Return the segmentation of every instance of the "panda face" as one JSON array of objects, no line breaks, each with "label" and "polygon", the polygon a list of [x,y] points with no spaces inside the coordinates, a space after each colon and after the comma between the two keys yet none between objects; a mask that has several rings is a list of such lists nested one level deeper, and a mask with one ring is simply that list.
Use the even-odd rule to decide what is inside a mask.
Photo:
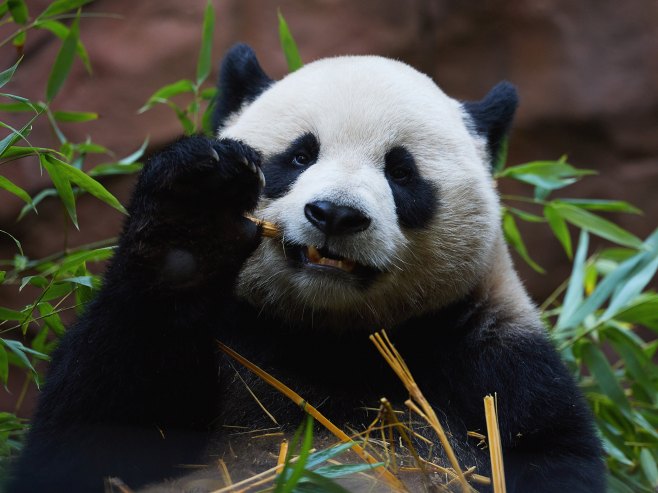
[{"label": "panda face", "polygon": [[281,239],[264,239],[241,273],[237,293],[267,311],[305,325],[363,325],[371,329],[440,307],[470,292],[492,262],[492,248],[498,233],[498,204],[486,162],[486,140],[466,127],[472,124],[460,103],[446,96],[429,78],[400,62],[378,57],[341,57],[313,62],[272,85],[228,117],[218,136],[238,139],[258,149],[264,156],[263,171],[268,182],[255,215],[277,224],[284,234]]}]

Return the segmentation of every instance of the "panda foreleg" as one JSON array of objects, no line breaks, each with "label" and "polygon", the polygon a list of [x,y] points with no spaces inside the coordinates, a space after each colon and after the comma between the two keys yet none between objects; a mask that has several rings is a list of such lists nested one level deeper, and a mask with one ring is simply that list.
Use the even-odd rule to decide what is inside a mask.
[{"label": "panda foreleg", "polygon": [[100,292],[79,321],[64,336],[54,356],[23,455],[15,468],[9,491],[103,491],[103,477],[117,476],[132,488],[180,472],[180,464],[196,463],[207,442],[218,401],[218,366],[215,335],[229,320],[226,310],[231,310],[233,285],[242,264],[259,243],[258,229],[241,214],[255,206],[262,186],[257,152],[235,141],[190,137],[179,141],[153,157],[140,175],[117,251],[107,271]]}]

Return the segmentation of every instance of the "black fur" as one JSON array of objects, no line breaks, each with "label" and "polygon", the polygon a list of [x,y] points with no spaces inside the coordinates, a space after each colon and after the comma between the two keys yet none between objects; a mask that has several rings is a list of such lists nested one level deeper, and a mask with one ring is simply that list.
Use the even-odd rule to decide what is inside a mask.
[{"label": "black fur", "polygon": [[403,147],[395,147],[388,152],[385,157],[385,174],[393,193],[398,219],[401,225],[410,228],[421,228],[426,226],[434,215],[438,204],[438,192],[435,186],[419,174],[415,161],[411,153]]},{"label": "black fur", "polygon": [[494,86],[482,100],[474,102],[464,102],[463,106],[470,116],[475,127],[475,132],[487,139],[487,146],[492,166],[494,165],[499,155],[503,141],[509,131],[518,103],[518,97],[516,89],[511,83],[504,81]]},{"label": "black fur", "polygon": [[[317,161],[320,150],[320,143],[317,137],[311,133],[307,133],[298,137],[290,144],[286,150],[272,157],[265,162],[262,169],[266,179],[266,186],[264,190],[265,196],[269,198],[278,198],[286,194],[296,179],[303,173],[305,169],[312,165]],[[305,155],[308,159],[307,163],[303,166],[296,163],[294,158],[300,154]]]},{"label": "black fur", "polygon": [[240,109],[246,103],[252,102],[274,82],[263,71],[252,48],[245,44],[237,43],[229,50],[221,63],[217,97],[214,103],[214,108],[212,122],[213,127],[216,131],[222,127],[229,116]]}]

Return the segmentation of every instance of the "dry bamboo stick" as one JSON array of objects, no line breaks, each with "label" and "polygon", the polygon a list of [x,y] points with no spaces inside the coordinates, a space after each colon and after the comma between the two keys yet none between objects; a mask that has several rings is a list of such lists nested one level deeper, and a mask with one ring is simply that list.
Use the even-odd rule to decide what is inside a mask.
[{"label": "dry bamboo stick", "polygon": [[490,395],[484,397],[484,404],[490,454],[493,489],[494,493],[505,493],[506,489],[503,462],[502,450],[495,398]]},{"label": "dry bamboo stick", "polygon": [[[219,341],[217,341],[221,351],[237,361],[262,379],[294,402],[321,424],[342,442],[352,442],[351,438],[330,421],[321,413],[298,394],[277,379]],[[400,491],[406,491],[405,487],[392,473],[382,466],[376,466],[380,471],[381,477],[394,489]],[[355,444],[350,448],[364,460],[371,464],[378,463],[377,459],[374,458],[359,445]]]}]

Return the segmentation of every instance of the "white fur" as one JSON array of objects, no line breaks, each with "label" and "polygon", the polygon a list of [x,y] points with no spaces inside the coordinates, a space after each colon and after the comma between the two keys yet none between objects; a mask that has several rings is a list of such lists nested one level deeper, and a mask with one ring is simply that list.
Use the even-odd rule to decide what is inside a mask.
[{"label": "white fur", "polygon": [[[304,216],[304,205],[315,200],[328,200],[360,209],[373,219],[368,230],[329,243],[330,250],[362,263],[385,271],[367,290],[316,271],[292,269],[287,264],[279,241],[266,238],[242,270],[238,292],[262,309],[275,311],[301,323],[320,325],[360,324],[373,329],[440,307],[467,294],[488,273],[497,254],[493,247],[500,235],[498,201],[489,172],[482,140],[469,132],[461,104],[445,95],[428,77],[400,62],[378,57],[340,57],[316,61],[283,78],[229,120],[219,136],[239,139],[261,151],[266,159],[285,150],[294,139],[310,131],[320,140],[320,154],[316,163],[306,170],[283,197],[275,200],[263,199],[256,214],[279,225],[287,239],[306,245],[323,245],[324,237]],[[437,185],[438,208],[428,228],[417,230],[400,228],[396,215],[393,194],[384,175],[384,156],[388,150],[401,145],[411,152],[422,176]]]}]

